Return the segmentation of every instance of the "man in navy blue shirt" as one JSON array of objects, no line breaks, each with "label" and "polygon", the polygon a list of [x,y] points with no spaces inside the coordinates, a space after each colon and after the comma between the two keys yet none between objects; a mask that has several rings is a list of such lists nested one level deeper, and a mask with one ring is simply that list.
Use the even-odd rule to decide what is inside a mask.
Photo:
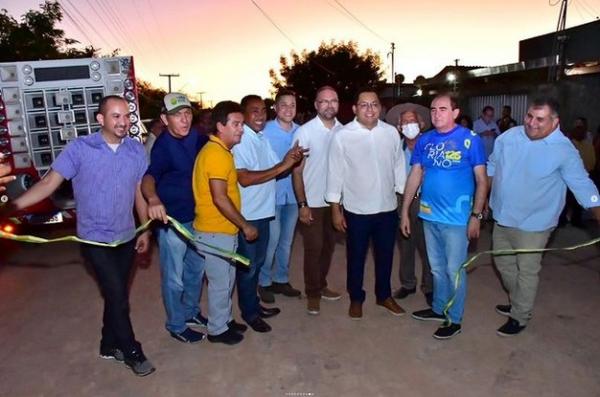
[{"label": "man in navy blue shirt", "polygon": [[190,128],[193,118],[191,104],[185,95],[178,93],[171,93],[165,95],[161,118],[166,127],[166,131],[158,136],[151,152],[151,163],[142,182],[142,191],[149,204],[148,210],[150,219],[158,219],[165,223],[158,231],[158,239],[160,254],[161,280],[161,288],[167,316],[166,327],[173,338],[185,343],[196,343],[204,339],[204,334],[193,330],[187,326],[206,326],[206,320],[199,312],[199,302],[204,271],[204,262],[202,258],[187,241],[173,229],[167,226],[167,214],[181,223],[191,232],[194,218],[194,198],[192,188],[192,176],[194,163],[198,153],[208,139]]}]

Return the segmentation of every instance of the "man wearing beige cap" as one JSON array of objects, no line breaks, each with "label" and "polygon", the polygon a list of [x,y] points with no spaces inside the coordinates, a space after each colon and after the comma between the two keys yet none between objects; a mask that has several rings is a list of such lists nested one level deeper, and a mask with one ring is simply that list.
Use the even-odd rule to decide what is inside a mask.
[{"label": "man wearing beige cap", "polygon": [[204,272],[204,261],[196,251],[173,229],[167,226],[167,214],[181,223],[191,232],[194,218],[194,199],[192,187],[192,176],[194,164],[197,155],[208,139],[191,129],[192,117],[192,107],[187,97],[180,93],[169,93],[164,98],[161,119],[166,127],[166,132],[159,135],[151,151],[151,162],[142,182],[142,191],[148,202],[149,217],[165,223],[158,230],[158,240],[160,253],[161,285],[163,300],[167,316],[166,327],[172,337],[184,343],[196,343],[204,339],[204,334],[187,327],[206,326],[206,319],[200,315],[198,302],[201,294],[202,279]]}]

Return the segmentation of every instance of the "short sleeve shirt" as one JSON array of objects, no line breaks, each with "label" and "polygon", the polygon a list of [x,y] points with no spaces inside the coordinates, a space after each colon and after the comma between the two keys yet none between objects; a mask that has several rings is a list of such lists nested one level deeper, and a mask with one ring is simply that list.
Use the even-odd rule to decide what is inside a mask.
[{"label": "short sleeve shirt", "polygon": [[472,210],[472,205],[475,183],[473,168],[486,163],[485,151],[480,137],[475,133],[461,126],[457,126],[448,133],[440,133],[435,130],[431,130],[419,138],[412,154],[411,165],[420,164],[424,173],[422,186],[419,216],[426,220],[455,225],[466,225]]},{"label": "short sleeve shirt", "polygon": [[241,207],[241,201],[237,178],[237,174],[234,163],[233,156],[230,151],[218,137],[212,136],[200,152],[196,160],[193,173],[193,187],[195,202],[195,213],[194,228],[201,232],[232,234],[238,233],[238,228],[223,215],[213,202],[210,187],[210,179],[217,179],[227,182],[227,195],[235,207],[239,211]]}]

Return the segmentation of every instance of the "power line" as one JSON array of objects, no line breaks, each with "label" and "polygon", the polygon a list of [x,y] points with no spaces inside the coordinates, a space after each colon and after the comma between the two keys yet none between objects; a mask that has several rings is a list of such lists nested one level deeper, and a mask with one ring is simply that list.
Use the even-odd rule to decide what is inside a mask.
[{"label": "power line", "polygon": [[[142,26],[145,32],[147,37],[150,39],[151,35],[149,31],[146,26],[146,23],[144,22],[144,18],[143,14],[139,11],[136,0],[133,0],[134,8],[135,9],[139,19],[142,22]],[[154,40],[149,40],[152,48],[153,48],[156,53],[160,53],[161,52],[157,46],[157,45]]]},{"label": "power line", "polygon": [[574,3],[575,9],[579,15],[582,20],[584,20],[586,19],[581,10],[582,9],[583,9],[578,3]]},{"label": "power line", "polygon": [[254,5],[263,15],[281,34],[283,36],[291,43],[293,47],[297,47],[297,46],[294,42],[274,21],[254,0],[250,0]]},{"label": "power line", "polygon": [[[108,30],[110,34],[114,40],[115,43],[119,43],[119,38],[114,34],[113,29],[108,26],[108,22],[105,19],[101,12],[99,12],[93,4],[93,2],[89,0],[87,0],[87,2],[90,7],[97,17],[99,21],[103,24],[105,29]],[[119,47],[114,46],[117,48]],[[110,18],[107,19],[110,20]],[[114,47],[113,50],[115,49]]]},{"label": "power line", "polygon": [[83,36],[88,42],[88,43],[94,47],[95,47],[92,40],[91,39],[87,34],[85,30],[81,26],[78,22],[63,5],[59,2],[59,6],[63,12],[71,22],[76,28]]},{"label": "power line", "polygon": [[[66,0],[73,9],[90,28],[97,36],[99,38],[108,46],[106,47],[110,47],[110,45],[106,40],[103,35],[102,35],[95,29],[94,25],[90,23],[87,19],[77,8],[70,0]],[[62,6],[64,10],[64,3]]]},{"label": "power line", "polygon": [[373,30],[359,19],[352,13],[342,4],[337,0],[333,1],[339,6],[354,20],[358,23],[364,28],[383,41],[387,43],[390,40],[387,40]]},{"label": "power line", "polygon": [[118,7],[113,7],[109,0],[101,0],[111,16],[119,27],[124,37],[128,37],[130,39],[129,42],[132,45],[129,45],[130,50],[132,50],[141,58],[145,52],[131,33],[131,31],[126,27],[127,25],[123,24],[122,20],[119,14],[113,10],[120,8]]},{"label": "power line", "polygon": [[[283,31],[265,11],[253,0],[250,0],[259,10],[263,15],[281,34],[291,43],[294,48],[298,47],[290,37]],[[331,75],[337,74],[331,70],[315,60],[312,60],[316,66],[320,68]]]},{"label": "power line", "polygon": [[576,2],[576,4],[579,3],[578,5],[582,7],[583,10],[595,19],[599,19],[599,13],[585,0],[581,0]]},{"label": "power line", "polygon": [[159,21],[156,15],[156,13],[153,4],[151,0],[146,0],[147,3],[151,13],[152,18],[156,27],[157,28],[161,38],[161,48],[169,57],[169,59],[174,59],[173,53],[170,46],[164,46],[164,40],[166,36],[162,28],[162,24]]},{"label": "power line", "polygon": [[124,30],[120,27],[112,14],[112,9],[103,1],[97,1],[98,6],[103,13],[108,16],[108,19],[111,23],[113,29],[120,38],[119,42],[121,43],[121,50],[129,49],[129,52],[132,52],[132,46],[128,44],[125,39],[127,35]]}]

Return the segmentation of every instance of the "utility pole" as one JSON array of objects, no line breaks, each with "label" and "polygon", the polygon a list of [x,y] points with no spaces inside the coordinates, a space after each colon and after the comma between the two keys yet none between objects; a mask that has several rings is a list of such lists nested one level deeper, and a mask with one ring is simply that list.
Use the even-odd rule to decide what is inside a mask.
[{"label": "utility pole", "polygon": [[461,59],[456,58],[455,60],[454,58],[455,66],[456,67],[460,66],[458,64],[460,60]]},{"label": "utility pole", "polygon": [[172,91],[171,79],[174,77],[178,77],[181,75],[177,74],[160,74],[159,72],[159,77],[167,77],[168,79],[168,93],[171,93]]},{"label": "utility pole", "polygon": [[562,0],[561,5],[553,47],[553,53],[551,54],[553,58],[553,62],[549,69],[548,82],[559,81],[562,76],[565,64],[565,44],[568,38],[564,31],[566,27],[568,0]]},{"label": "utility pole", "polygon": [[391,44],[391,49],[390,53],[391,57],[391,79],[394,84],[395,81],[395,73],[394,62],[395,48],[395,44],[393,41]]},{"label": "utility pole", "polygon": [[199,102],[200,108],[203,109],[203,94],[207,92],[201,91],[203,92],[197,92],[197,93],[199,96],[200,97]]}]

